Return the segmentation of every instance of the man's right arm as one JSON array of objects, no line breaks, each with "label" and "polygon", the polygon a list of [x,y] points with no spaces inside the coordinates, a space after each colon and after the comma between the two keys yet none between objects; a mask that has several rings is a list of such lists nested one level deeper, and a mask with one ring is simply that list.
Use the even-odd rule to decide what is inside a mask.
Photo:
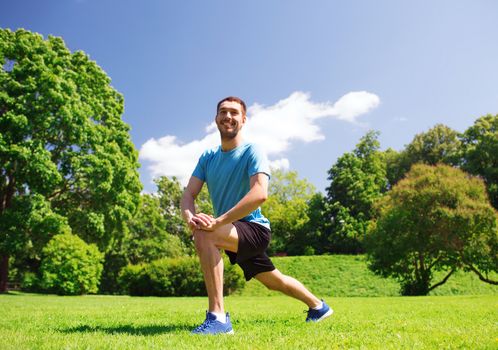
[{"label": "man's right arm", "polygon": [[188,225],[191,230],[197,229],[199,228],[199,224],[196,213],[195,206],[195,199],[201,190],[204,182],[195,176],[192,175],[184,192],[180,203],[182,216],[184,220]]}]

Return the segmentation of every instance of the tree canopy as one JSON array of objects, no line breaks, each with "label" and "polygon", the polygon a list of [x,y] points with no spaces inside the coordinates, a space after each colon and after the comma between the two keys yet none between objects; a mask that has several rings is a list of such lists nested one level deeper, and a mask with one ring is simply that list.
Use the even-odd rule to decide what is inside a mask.
[{"label": "tree canopy", "polygon": [[387,152],[388,170],[387,176],[391,186],[401,179],[410,169],[413,164],[420,163],[434,165],[441,163],[452,165],[458,165],[460,160],[460,155],[462,144],[460,138],[460,134],[456,131],[442,124],[437,124],[432,128],[425,132],[417,134],[413,139],[401,152],[397,153],[391,151]]},{"label": "tree canopy", "polygon": [[[380,275],[396,277],[402,283],[402,293],[406,295],[416,295],[425,294],[444,283],[457,268],[475,272],[481,280],[494,284],[487,276],[489,272],[498,270],[498,247],[497,214],[488,201],[483,181],[475,177],[471,177],[461,170],[446,165],[430,166],[416,163],[406,176],[385,196],[376,203],[377,214],[365,241],[371,269]],[[449,271],[446,277],[432,285],[433,270]]]},{"label": "tree canopy", "polygon": [[[21,222],[31,222],[27,219],[34,214],[26,208],[44,207],[47,215],[57,215],[68,224],[73,232],[89,243],[96,243],[101,250],[105,250],[114,237],[126,230],[124,223],[131,218],[137,207],[141,188],[138,173],[138,155],[129,136],[129,126],[122,121],[123,108],[123,97],[111,85],[110,79],[100,67],[80,50],[71,54],[61,38],[49,36],[46,40],[40,35],[21,29],[14,31],[0,29],[0,221],[4,220],[5,215],[12,217],[17,216]],[[28,227],[8,232],[16,232],[17,238],[8,237],[19,242],[15,250],[1,245],[0,290],[5,290],[9,256],[16,254],[19,248],[30,249],[32,240],[36,240],[36,231]],[[0,234],[0,241],[7,239],[3,230]],[[28,205],[32,201],[37,201],[38,206]],[[53,235],[59,232],[51,231],[46,234]]]},{"label": "tree canopy", "polygon": [[484,180],[486,184],[490,200],[494,207],[498,210],[498,115],[488,115],[477,119],[474,124],[463,133],[463,155],[462,168],[472,174],[481,176]]},{"label": "tree canopy", "polygon": [[387,190],[386,167],[383,153],[379,151],[380,145],[378,139],[379,132],[369,131],[359,142],[353,151],[346,153],[337,159],[336,163],[328,170],[330,185],[327,189],[327,195],[322,226],[322,249],[327,252],[342,253],[358,253],[363,251],[361,241],[366,232],[367,223],[371,216],[372,204]]}]

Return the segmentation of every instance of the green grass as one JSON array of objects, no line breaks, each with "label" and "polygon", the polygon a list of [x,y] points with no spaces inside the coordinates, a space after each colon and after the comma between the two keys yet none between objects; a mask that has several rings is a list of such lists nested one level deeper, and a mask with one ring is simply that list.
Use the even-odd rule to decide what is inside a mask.
[{"label": "green grass", "polygon": [[[279,270],[298,279],[317,295],[342,297],[373,296],[398,296],[400,287],[398,283],[393,279],[382,278],[373,274],[367,267],[365,256],[337,255],[324,256],[276,257],[271,259]],[[457,272],[443,285],[433,290],[430,295],[471,295],[498,294],[498,287],[480,281],[476,275],[472,273]],[[243,296],[265,296],[278,295],[278,293],[267,290],[259,282],[252,280],[237,294]],[[438,282],[445,276],[445,272],[436,272],[433,282]],[[498,275],[494,273],[493,278],[498,279]]]},{"label": "green grass", "polygon": [[288,297],[242,297],[234,296],[226,298],[226,307],[231,313],[235,332],[234,336],[194,336],[188,332],[203,319],[207,300],[203,298],[173,298],[108,296],[61,297],[44,295],[12,294],[0,296],[0,349],[239,349],[321,349],[348,348],[383,349],[438,349],[443,348],[494,349],[498,348],[498,297],[494,295],[474,296],[387,297],[373,298],[327,298],[335,311],[334,315],[322,323],[314,324],[304,324],[304,305]]}]

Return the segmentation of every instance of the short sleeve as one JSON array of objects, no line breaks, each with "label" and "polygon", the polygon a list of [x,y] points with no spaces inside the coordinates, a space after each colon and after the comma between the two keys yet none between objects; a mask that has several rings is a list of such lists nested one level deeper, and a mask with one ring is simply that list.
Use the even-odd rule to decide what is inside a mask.
[{"label": "short sleeve", "polygon": [[248,173],[249,177],[250,177],[258,173],[265,173],[270,179],[270,171],[269,162],[266,154],[260,147],[255,145],[251,145],[250,150],[248,169]]},{"label": "short sleeve", "polygon": [[194,176],[205,182],[206,180],[205,167],[206,153],[203,153],[200,157],[196,166],[192,174],[192,176]]}]

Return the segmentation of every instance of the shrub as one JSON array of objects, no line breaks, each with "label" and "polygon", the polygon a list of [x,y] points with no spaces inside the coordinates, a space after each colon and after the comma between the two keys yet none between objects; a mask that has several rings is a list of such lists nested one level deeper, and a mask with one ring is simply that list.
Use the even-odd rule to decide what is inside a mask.
[{"label": "shrub", "polygon": [[40,269],[42,278],[42,285],[47,291],[65,295],[72,295],[92,293],[97,292],[102,269],[103,255],[94,244],[87,244],[79,237],[70,233],[65,233],[54,236],[43,250],[42,264]]},{"label": "shrub", "polygon": [[21,286],[21,290],[25,291],[26,292],[38,292],[42,291],[40,278],[39,277],[36,273],[27,271],[22,277]]},{"label": "shrub", "polygon": [[[156,260],[148,264],[130,265],[121,270],[118,280],[123,290],[127,291],[130,295],[145,296],[207,296],[202,273],[197,257],[181,257],[179,258],[167,258]],[[224,288],[224,293],[227,295],[244,286],[244,280],[242,272],[239,268],[229,264],[228,259],[225,259]]]}]

